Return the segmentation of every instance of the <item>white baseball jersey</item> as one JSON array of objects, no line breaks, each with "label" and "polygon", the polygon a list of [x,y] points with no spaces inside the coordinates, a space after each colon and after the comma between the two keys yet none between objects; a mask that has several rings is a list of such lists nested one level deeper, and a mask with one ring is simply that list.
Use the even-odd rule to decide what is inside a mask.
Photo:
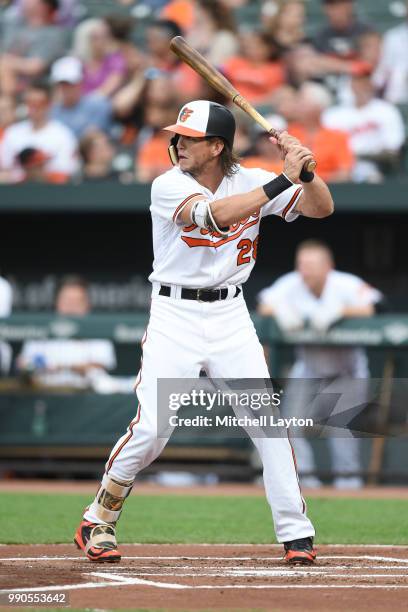
[{"label": "white baseball jersey", "polygon": [[[285,304],[297,312],[305,320],[309,319],[315,308],[334,305],[343,307],[362,306],[378,302],[381,298],[380,292],[370,286],[358,277],[352,274],[332,270],[329,274],[323,291],[320,297],[313,294],[304,282],[300,274],[296,271],[284,275],[269,287],[260,292],[258,298],[261,304],[273,306],[278,303]],[[301,346],[297,348],[296,353],[297,360],[291,375],[300,378],[305,378],[346,374],[358,377],[366,377],[368,373],[367,362],[365,351],[359,348],[340,347]]]},{"label": "white baseball jersey", "polygon": [[373,99],[361,108],[350,105],[337,106],[329,109],[323,114],[322,121],[325,127],[342,130],[349,133],[352,150],[357,156],[364,155],[377,155],[384,151],[398,151],[405,141],[405,128],[400,112],[393,105],[386,101],[378,99]]},{"label": "white baseball jersey", "polygon": [[152,187],[151,210],[153,225],[153,240],[154,254],[153,271],[148,280],[168,285],[177,285],[190,288],[216,288],[242,284],[246,282],[255,263],[260,221],[262,217],[269,215],[278,215],[286,221],[293,221],[298,215],[294,209],[303,191],[301,186],[295,184],[261,208],[260,213],[255,213],[231,226],[227,237],[201,228],[193,224],[183,224],[179,217],[182,210],[194,196],[202,195],[211,202],[226,197],[248,192],[271,181],[276,175],[261,169],[250,169],[239,167],[238,172],[229,178],[225,177],[214,194],[200,184],[190,175],[175,167],[154,180]]}]

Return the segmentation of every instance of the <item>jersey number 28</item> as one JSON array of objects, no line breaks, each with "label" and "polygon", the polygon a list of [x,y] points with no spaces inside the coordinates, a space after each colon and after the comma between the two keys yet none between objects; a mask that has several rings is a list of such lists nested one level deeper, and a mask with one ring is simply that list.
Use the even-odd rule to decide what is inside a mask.
[{"label": "jersey number 28", "polygon": [[237,246],[239,252],[237,258],[237,266],[243,265],[251,262],[251,249],[252,251],[252,257],[255,261],[257,257],[257,251],[258,241],[259,235],[252,241],[246,238],[240,240]]}]

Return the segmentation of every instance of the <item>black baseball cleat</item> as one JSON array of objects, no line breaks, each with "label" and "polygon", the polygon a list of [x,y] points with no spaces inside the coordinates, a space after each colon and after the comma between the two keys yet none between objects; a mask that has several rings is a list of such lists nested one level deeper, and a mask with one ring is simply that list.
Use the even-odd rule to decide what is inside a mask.
[{"label": "black baseball cleat", "polygon": [[117,545],[114,526],[107,524],[95,524],[83,519],[75,533],[74,542],[79,550],[80,548],[86,555],[90,561],[100,563],[111,563],[120,562],[121,556],[117,549]]},{"label": "black baseball cleat", "polygon": [[311,565],[315,562],[316,556],[316,552],[313,546],[313,538],[311,537],[295,539],[294,541],[284,543],[285,554],[284,559],[288,564],[295,565]]}]

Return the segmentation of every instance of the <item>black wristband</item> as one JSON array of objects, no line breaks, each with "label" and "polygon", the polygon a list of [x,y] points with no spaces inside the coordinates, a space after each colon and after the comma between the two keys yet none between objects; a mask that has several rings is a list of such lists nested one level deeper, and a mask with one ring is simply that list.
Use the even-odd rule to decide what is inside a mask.
[{"label": "black wristband", "polygon": [[265,193],[269,200],[273,200],[276,197],[281,193],[286,190],[294,184],[282,173],[274,179],[267,184],[263,185],[263,189]]},{"label": "black wristband", "polygon": [[301,182],[305,183],[309,183],[313,181],[314,177],[315,176],[313,172],[310,172],[304,168],[303,168],[301,172],[299,177]]}]

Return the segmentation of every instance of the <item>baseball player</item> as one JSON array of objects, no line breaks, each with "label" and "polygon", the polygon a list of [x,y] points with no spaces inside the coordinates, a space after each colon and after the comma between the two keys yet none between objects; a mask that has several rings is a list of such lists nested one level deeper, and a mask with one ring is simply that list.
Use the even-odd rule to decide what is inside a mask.
[{"label": "baseball player", "polygon": [[[317,240],[307,240],[299,245],[296,252],[296,271],[285,274],[260,293],[258,310],[260,314],[273,316],[283,331],[295,331],[303,328],[306,323],[318,332],[324,333],[333,324],[343,318],[372,316],[381,309],[384,301],[382,294],[355,275],[335,270],[333,254],[326,244]],[[290,399],[283,403],[282,409],[298,416],[312,416],[316,413],[328,418],[336,414],[344,414],[357,406],[363,406],[367,400],[367,380],[369,376],[367,357],[363,348],[334,346],[299,346],[296,350],[295,362],[288,375],[291,380],[285,397]],[[334,486],[341,489],[357,489],[364,483],[358,475],[361,470],[359,451],[359,441],[345,428],[337,430],[331,429],[332,435],[328,439],[333,471],[335,475]],[[302,486],[319,487],[322,483],[314,475],[316,468],[312,450],[307,439],[301,436],[293,439]],[[332,403],[333,394],[339,395],[336,405]]]},{"label": "baseball player", "polygon": [[[152,303],[149,323],[142,344],[142,363],[137,379],[136,390],[138,401],[137,414],[111,452],[99,491],[86,511],[75,535],[75,542],[91,561],[120,561],[114,529],[125,499],[130,493],[137,473],[152,462],[161,452],[168,440],[157,437],[157,381],[161,378],[196,378],[203,367],[211,378],[270,378],[263,351],[244,301],[242,287],[255,264],[260,223],[262,216],[275,215],[292,222],[299,214],[311,217],[325,217],[333,212],[333,202],[326,184],[314,173],[300,174],[304,165],[312,159],[312,153],[284,131],[277,141],[285,156],[284,172],[278,176],[260,169],[241,168],[233,151],[235,119],[225,106],[199,99],[183,106],[176,123],[164,129],[174,133],[169,151],[175,167],[153,180],[151,197],[154,257],[153,271],[149,278],[152,283]],[[286,562],[313,563],[316,555],[313,546],[314,529],[305,511],[305,504],[300,491],[291,445],[287,436],[278,438],[253,438],[263,462],[266,495],[271,508],[277,539],[284,544]]]}]

